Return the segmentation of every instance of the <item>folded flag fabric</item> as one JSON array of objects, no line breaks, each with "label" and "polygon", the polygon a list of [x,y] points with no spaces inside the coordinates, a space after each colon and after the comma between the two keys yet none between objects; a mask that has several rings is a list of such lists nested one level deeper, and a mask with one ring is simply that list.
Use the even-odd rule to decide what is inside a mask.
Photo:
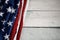
[{"label": "folded flag fabric", "polygon": [[[20,40],[21,31],[23,26],[23,18],[26,5],[27,0],[0,0],[0,40],[14,40],[15,35],[17,33],[17,34],[16,40]],[[17,32],[17,25],[18,27],[19,26],[18,33]],[[20,20],[20,25],[19,25],[18,25],[18,21]]]},{"label": "folded flag fabric", "polygon": [[21,19],[19,28],[17,36],[17,39],[15,40],[19,40],[20,38],[23,25],[24,13],[24,12],[26,8],[27,0],[24,0],[22,11]]}]

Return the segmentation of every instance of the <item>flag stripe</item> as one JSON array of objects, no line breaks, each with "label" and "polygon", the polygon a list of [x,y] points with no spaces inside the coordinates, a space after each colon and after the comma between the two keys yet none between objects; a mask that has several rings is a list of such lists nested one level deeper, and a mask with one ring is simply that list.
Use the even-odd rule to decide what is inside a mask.
[{"label": "flag stripe", "polygon": [[20,24],[17,36],[16,40],[20,40],[21,33],[23,25],[23,21],[24,13],[27,1],[28,0],[24,0],[23,9],[22,10],[22,14]]}]

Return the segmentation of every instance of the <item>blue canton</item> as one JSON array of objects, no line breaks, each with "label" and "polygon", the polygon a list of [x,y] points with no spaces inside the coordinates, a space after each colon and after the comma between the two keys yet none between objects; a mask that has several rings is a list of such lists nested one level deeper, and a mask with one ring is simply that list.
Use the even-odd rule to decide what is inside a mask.
[{"label": "blue canton", "polygon": [[18,10],[19,0],[0,0],[0,40],[9,40],[9,38],[11,31],[12,28],[15,20],[16,18],[16,14],[17,16]]}]

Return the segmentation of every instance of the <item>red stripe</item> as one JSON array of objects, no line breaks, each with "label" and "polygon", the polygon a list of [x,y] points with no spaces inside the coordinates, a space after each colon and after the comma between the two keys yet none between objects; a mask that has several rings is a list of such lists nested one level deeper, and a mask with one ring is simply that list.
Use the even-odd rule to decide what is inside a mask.
[{"label": "red stripe", "polygon": [[10,36],[10,40],[14,40],[15,35],[17,30],[18,23],[20,15],[20,12],[22,4],[22,0],[20,0],[20,5],[18,11],[18,15],[17,13],[16,19],[13,26]]},{"label": "red stripe", "polygon": [[22,10],[22,14],[20,24],[17,36],[16,40],[20,40],[21,32],[22,32],[23,22],[24,13],[27,1],[28,0],[24,0],[23,9]]}]

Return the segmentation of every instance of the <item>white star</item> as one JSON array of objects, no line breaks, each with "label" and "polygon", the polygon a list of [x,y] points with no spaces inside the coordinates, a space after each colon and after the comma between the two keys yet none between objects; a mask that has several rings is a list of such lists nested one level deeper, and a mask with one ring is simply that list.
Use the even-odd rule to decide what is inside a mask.
[{"label": "white star", "polygon": [[4,31],[5,27],[1,29],[4,33]]},{"label": "white star", "polygon": [[12,12],[10,11],[12,10],[10,6],[8,9],[7,7],[7,11],[10,12]]},{"label": "white star", "polygon": [[13,7],[12,9],[12,13],[15,13],[15,9]]},{"label": "white star", "polygon": [[5,3],[8,4],[8,1],[10,0],[6,0]]},{"label": "white star", "polygon": [[2,12],[0,12],[0,16],[2,17],[4,13]]},{"label": "white star", "polygon": [[10,21],[6,24],[8,24],[8,26],[12,26],[12,23],[14,23]]},{"label": "white star", "polygon": [[15,19],[17,18],[15,17],[14,17]]},{"label": "white star", "polygon": [[6,21],[4,20],[0,22],[3,22],[4,25]]},{"label": "white star", "polygon": [[8,10],[6,11],[13,13],[15,13],[15,9],[10,7],[6,9]]},{"label": "white star", "polygon": [[19,7],[20,3],[20,2],[16,5]]},{"label": "white star", "polygon": [[9,35],[6,34],[4,37],[6,40],[9,40]]}]

